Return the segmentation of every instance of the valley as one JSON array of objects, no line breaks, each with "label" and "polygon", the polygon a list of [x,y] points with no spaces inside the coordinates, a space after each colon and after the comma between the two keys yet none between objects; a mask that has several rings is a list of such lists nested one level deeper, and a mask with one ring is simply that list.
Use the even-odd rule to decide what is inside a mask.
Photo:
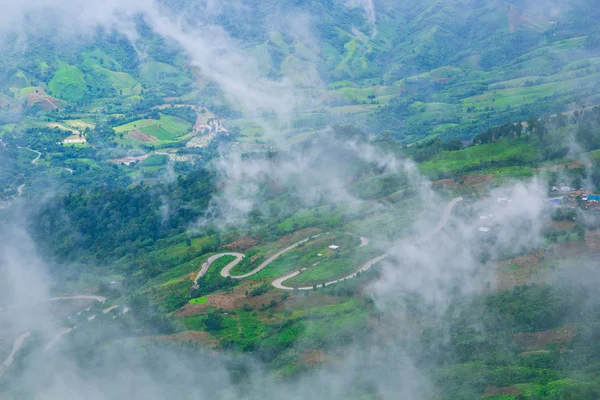
[{"label": "valley", "polygon": [[600,11],[594,1],[453,0],[395,1],[136,1],[84,4],[76,0],[71,4],[26,1],[4,9],[0,47],[0,398],[11,400],[70,398],[111,399],[334,399],[345,400],[424,399],[555,400],[600,398],[598,259],[600,247]]}]

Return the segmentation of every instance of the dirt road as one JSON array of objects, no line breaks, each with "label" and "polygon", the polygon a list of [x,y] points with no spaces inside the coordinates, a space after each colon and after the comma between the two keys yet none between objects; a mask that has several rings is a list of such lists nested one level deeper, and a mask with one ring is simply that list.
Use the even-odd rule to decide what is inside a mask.
[{"label": "dirt road", "polygon": [[70,296],[56,297],[45,300],[47,301],[51,301],[70,300],[93,300],[97,301],[101,303],[105,303],[106,302],[106,298],[102,296],[84,295],[73,295],[75,296]]},{"label": "dirt road", "polygon": [[266,267],[277,258],[287,252],[297,247],[302,244],[307,242],[310,238],[315,238],[318,236],[313,236],[313,237],[302,240],[278,252],[259,265],[258,267],[251,271],[247,273],[242,275],[234,276],[230,275],[230,271],[234,267],[229,265],[222,270],[221,275],[224,277],[228,277],[230,276],[235,279],[242,279],[254,275],[259,272]]},{"label": "dirt road", "polygon": [[[28,331],[17,338],[17,339],[14,343],[12,352],[0,367],[0,377],[4,374],[14,361],[14,357],[22,347],[27,339],[30,335],[32,331]],[[104,304],[106,298],[101,296],[85,295],[77,295],[75,296],[70,296],[56,297],[45,300],[47,301],[76,300],[94,300]],[[54,337],[50,343],[45,347],[44,352],[48,351],[55,346],[63,335],[72,331],[72,329],[67,332],[67,328],[58,335]]]},{"label": "dirt road", "polygon": [[32,164],[37,165],[37,163],[39,160],[42,154],[42,153],[36,150],[26,147],[17,146],[18,148],[28,150],[37,154],[37,157],[33,160],[31,162]]},{"label": "dirt road", "polygon": [[6,371],[11,366],[14,361],[15,356],[24,344],[26,339],[31,335],[31,331],[28,331],[17,338],[13,346],[12,352],[10,354],[4,362],[0,368],[0,376],[1,378]]},{"label": "dirt road", "polygon": [[43,350],[43,354],[48,352],[58,344],[64,335],[68,334],[74,330],[73,328],[64,328],[54,336],[52,340],[47,344]]},{"label": "dirt road", "polygon": [[212,263],[218,259],[225,256],[232,256],[237,258],[234,260],[225,267],[221,273],[223,277],[227,275],[223,275],[226,270],[228,274],[233,267],[234,267],[244,258],[244,254],[231,252],[229,253],[222,253],[214,255],[208,258],[203,264],[201,269],[198,273],[195,279],[194,283],[194,287],[197,288],[198,286],[198,280],[205,275],[209,268]]}]

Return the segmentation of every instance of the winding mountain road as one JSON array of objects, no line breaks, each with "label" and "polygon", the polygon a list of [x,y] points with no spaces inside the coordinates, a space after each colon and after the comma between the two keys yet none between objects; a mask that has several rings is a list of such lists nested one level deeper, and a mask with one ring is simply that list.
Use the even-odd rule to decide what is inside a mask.
[{"label": "winding mountain road", "polygon": [[14,361],[15,356],[22,347],[26,340],[31,334],[31,330],[21,335],[17,339],[14,343],[12,351],[10,354],[0,367],[0,377],[2,377]]},{"label": "winding mountain road", "polygon": [[58,344],[64,335],[68,334],[74,330],[74,328],[64,328],[64,329],[57,333],[53,338],[45,347],[43,350],[44,355],[45,354],[47,353]]},{"label": "winding mountain road", "polygon": [[17,146],[18,148],[28,150],[37,154],[37,157],[33,160],[31,162],[32,164],[37,165],[37,163],[39,160],[42,154],[42,153],[36,150],[26,147]]},{"label": "winding mountain road", "polygon": [[104,303],[106,302],[106,298],[102,296],[84,295],[77,295],[73,296],[66,296],[50,298],[45,301],[51,301],[70,300],[94,300],[100,303]]},{"label": "winding mountain road", "polygon": [[[14,361],[15,356],[23,346],[27,338],[31,335],[31,331],[27,331],[15,340],[12,351],[10,354],[0,367],[0,376],[1,378]],[[44,301],[51,302],[65,300],[94,300],[100,303],[104,303],[107,299],[103,296],[83,295],[78,295],[74,296],[66,296],[50,298]],[[65,328],[58,333],[44,348],[43,352],[46,353],[56,345],[64,335],[74,331],[70,328]]]},{"label": "winding mountain road", "polygon": [[[214,255],[207,259],[203,265],[195,280],[194,286],[197,288],[198,284],[198,279],[204,276],[213,262],[218,259],[224,256],[233,256],[237,258],[222,269],[221,274],[224,277],[230,277],[236,279],[243,279],[254,275],[262,270],[279,257],[311,239],[321,236],[317,235],[298,242],[278,252],[266,260],[253,270],[245,274],[236,276],[231,275],[231,270],[244,258],[244,254],[240,253],[222,253]],[[414,241],[415,244],[421,244],[430,240],[442,230],[449,221],[452,211],[456,204],[463,200],[462,196],[451,200],[445,207],[438,223],[434,228]],[[287,274],[274,280],[271,284],[277,289],[290,291],[295,289],[300,290],[313,290],[314,286],[298,287],[296,288],[283,285],[284,282],[299,275],[308,268],[301,269]],[[368,261],[352,274],[342,278],[325,283],[324,285],[327,286],[351,279],[368,270],[375,264],[389,256],[389,252]],[[363,247],[369,244],[368,238],[360,237],[361,243],[359,247]]]}]

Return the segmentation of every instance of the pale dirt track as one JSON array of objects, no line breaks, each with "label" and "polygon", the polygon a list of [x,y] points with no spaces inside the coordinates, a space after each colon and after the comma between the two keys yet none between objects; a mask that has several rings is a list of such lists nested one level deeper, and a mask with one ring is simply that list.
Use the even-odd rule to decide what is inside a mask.
[{"label": "pale dirt track", "polygon": [[32,331],[28,331],[17,338],[13,346],[12,352],[10,354],[1,366],[0,369],[0,376],[1,378],[6,371],[11,365],[14,361],[14,357],[24,344],[26,339],[30,336],[31,332]]},{"label": "pale dirt track", "polygon": [[47,301],[51,301],[70,300],[93,300],[97,301],[101,303],[105,303],[106,302],[106,298],[102,296],[84,295],[76,295],[74,296],[70,296],[56,297],[48,299]]},{"label": "pale dirt track", "polygon": [[[230,271],[243,259],[244,255],[240,253],[223,253],[212,256],[204,263],[195,281],[196,287],[198,279],[206,274],[207,270],[214,261],[219,258],[228,255],[235,256],[236,260],[225,266],[221,272],[222,277],[230,277],[236,279],[243,279],[255,275],[266,267],[276,259],[282,255],[313,238],[320,236],[317,235],[298,242],[278,252],[259,265],[257,268],[245,274],[237,276],[230,275]],[[445,207],[438,223],[433,229],[414,241],[415,244],[421,244],[430,240],[442,230],[448,222],[452,211],[456,204],[463,200],[461,196],[450,201]],[[390,255],[386,253],[368,261],[352,274],[342,278],[325,283],[326,287],[355,277],[360,273],[364,272],[370,269],[374,265]],[[313,286],[300,287],[296,288],[285,286],[282,283],[300,274],[307,269],[304,268],[285,275],[274,280],[272,284],[275,288],[290,291],[295,289],[302,290],[313,290]],[[360,237],[361,243],[359,247],[365,246],[369,244],[369,239],[364,237]]]},{"label": "pale dirt track", "polygon": [[39,160],[42,154],[42,153],[36,150],[26,147],[17,146],[18,148],[28,150],[37,154],[37,157],[33,160],[31,162],[32,164],[37,165],[37,163]]},{"label": "pale dirt track", "polygon": [[230,253],[222,253],[214,255],[208,258],[202,265],[202,267],[195,278],[194,285],[197,289],[198,284],[198,280],[205,275],[209,268],[212,263],[218,259],[225,256],[232,256],[237,258],[234,260],[225,267],[221,273],[223,277],[229,275],[223,275],[227,270],[227,273],[240,262],[241,262],[245,255],[240,253],[228,252]]},{"label": "pale dirt track", "polygon": [[[23,346],[27,338],[31,335],[31,330],[18,337],[14,343],[12,352],[3,363],[0,367],[0,378],[12,364],[15,356]],[[50,302],[54,301],[69,300],[94,300],[104,304],[106,298],[101,296],[85,295],[77,295],[75,296],[66,296],[50,298],[46,300]],[[45,353],[50,350],[59,342],[63,335],[70,333],[73,329],[69,328],[65,328],[50,341],[45,347],[43,352]]]},{"label": "pale dirt track", "polygon": [[43,354],[47,353],[59,343],[62,337],[63,336],[73,331],[75,329],[71,328],[64,328],[64,329],[57,333],[53,338],[45,347],[43,350]]},{"label": "pale dirt track", "polygon": [[[237,276],[232,276],[230,272],[245,256],[240,253],[222,253],[214,255],[205,261],[195,280],[196,287],[198,279],[204,276],[213,262],[221,257],[229,255],[237,258],[222,269],[221,275],[225,277],[230,277],[236,279],[241,279],[255,275],[280,256],[313,238],[320,236],[317,235],[298,242],[278,252],[259,265],[258,267],[246,274]],[[457,197],[447,204],[444,210],[441,218],[437,225],[430,231],[416,240],[414,244],[420,244],[428,241],[441,231],[447,223],[451,215],[452,210],[457,203],[464,199],[461,197]],[[27,338],[31,335],[31,330],[18,337],[13,346],[12,352],[0,367],[0,378],[12,364],[15,356],[24,344]],[[386,253],[366,262],[357,271],[350,275],[340,279],[325,283],[325,287],[340,282],[356,277],[360,273],[368,270],[378,262],[386,258],[389,254]],[[106,298],[102,296],[84,295],[77,295],[75,296],[64,296],[47,299],[47,301],[80,300],[94,300],[102,303],[106,303]],[[283,282],[296,276],[303,272],[306,269],[302,269],[275,279],[272,283],[273,286],[282,290],[294,290],[293,287],[284,286]],[[48,343],[44,349],[44,354],[52,349],[60,340],[64,335],[70,333],[74,329],[66,328],[60,332]],[[360,237],[361,243],[359,247],[365,246],[369,244],[368,238]],[[312,290],[313,286],[296,288],[299,290]],[[119,306],[113,306],[103,311],[106,313]]]}]

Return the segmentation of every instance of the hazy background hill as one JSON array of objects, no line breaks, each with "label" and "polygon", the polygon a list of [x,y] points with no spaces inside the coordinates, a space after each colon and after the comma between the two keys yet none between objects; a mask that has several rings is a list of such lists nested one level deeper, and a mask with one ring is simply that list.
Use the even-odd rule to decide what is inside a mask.
[{"label": "hazy background hill", "polygon": [[[471,138],[490,127],[504,122],[596,103],[600,41],[595,24],[599,12],[593,1],[564,4],[549,2],[543,6],[525,1],[439,1],[405,2],[379,1],[351,2],[316,0],[310,1],[270,1],[225,2],[206,7],[194,2],[163,2],[168,12],[182,16],[182,21],[203,21],[199,29],[212,29],[218,25],[241,47],[263,75],[273,81],[284,81],[293,102],[300,100],[290,119],[275,123],[275,128],[287,141],[297,142],[322,129],[327,122],[353,120],[371,133],[388,135],[406,145],[426,137]],[[181,47],[153,31],[140,15],[135,26],[137,38],[133,44],[120,34],[105,28],[65,41],[62,29],[32,14],[22,34],[5,38],[5,56],[2,61],[2,103],[14,107],[28,106],[26,113],[71,106],[101,107],[112,106],[115,111],[126,111],[144,101],[159,102],[158,98],[181,103],[193,100],[216,109],[217,117],[230,119],[230,125],[240,128],[242,136],[260,140],[265,129],[243,118],[236,106],[221,95],[220,85],[204,75],[202,69],[191,69]],[[227,43],[218,43],[204,58],[219,58],[218,47]]]}]

